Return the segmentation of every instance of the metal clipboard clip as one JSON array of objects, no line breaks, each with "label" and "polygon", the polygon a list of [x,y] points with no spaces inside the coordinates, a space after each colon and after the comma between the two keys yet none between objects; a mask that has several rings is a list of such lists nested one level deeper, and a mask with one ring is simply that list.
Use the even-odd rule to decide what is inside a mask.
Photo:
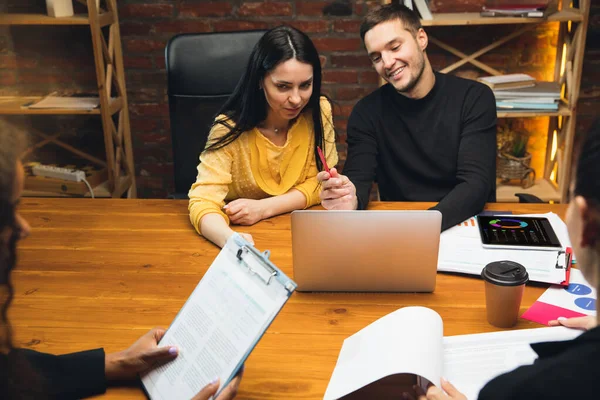
[{"label": "metal clipboard clip", "polygon": [[270,254],[267,249],[264,254],[262,254],[251,248],[244,245],[237,251],[236,256],[241,265],[245,266],[251,274],[258,276],[267,285],[269,285],[273,277],[277,276],[277,271],[263,261],[264,258],[268,259]]},{"label": "metal clipboard clip", "polygon": [[[555,268],[558,269],[565,269],[565,278],[560,284],[565,286],[569,284],[570,280],[570,273],[572,265],[573,256],[573,252],[571,247],[567,247],[565,251],[559,251],[557,257]],[[562,255],[564,255],[564,265],[560,265],[560,260]]]},{"label": "metal clipboard clip", "polygon": [[569,247],[567,247],[566,250],[559,250],[557,254],[557,259],[555,264],[555,268],[558,269],[563,269],[567,270],[570,268],[572,260],[572,249]]}]

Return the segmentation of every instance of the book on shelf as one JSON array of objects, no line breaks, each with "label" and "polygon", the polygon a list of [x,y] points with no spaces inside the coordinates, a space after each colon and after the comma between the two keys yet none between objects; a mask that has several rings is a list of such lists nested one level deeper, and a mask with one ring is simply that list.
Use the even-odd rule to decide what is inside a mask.
[{"label": "book on shelf", "polygon": [[560,99],[553,97],[516,97],[512,98],[502,98],[501,101],[510,102],[532,103],[547,104],[551,104],[555,103]]},{"label": "book on shelf", "polygon": [[429,5],[429,0],[412,0],[414,4],[415,7],[423,20],[432,20],[433,18]]},{"label": "book on shelf", "polygon": [[548,9],[548,2],[538,2],[530,3],[524,2],[518,3],[504,4],[495,2],[491,2],[491,4],[487,4],[482,7],[480,14],[483,17],[514,17],[537,18],[541,18],[545,16]]},{"label": "book on shelf", "polygon": [[505,89],[518,88],[531,87],[535,85],[535,78],[529,75],[520,73],[518,74],[510,74],[494,76],[487,76],[478,78],[478,82],[479,81],[485,84],[494,90],[499,89]]},{"label": "book on shelf", "polygon": [[520,11],[516,12],[494,11],[481,11],[480,14],[481,17],[510,17],[533,18],[542,18],[546,15],[544,11]]},{"label": "book on shelf", "polygon": [[496,107],[500,109],[515,109],[522,110],[553,111],[557,111],[559,106],[557,102],[549,103],[526,102],[514,101],[510,101],[496,100]]},{"label": "book on shelf", "polygon": [[469,399],[476,399],[481,388],[493,378],[523,365],[532,364],[537,357],[530,343],[569,340],[581,335],[581,331],[560,327],[525,329],[453,336],[443,336],[443,320],[438,313],[428,308],[419,306],[401,308],[377,320],[353,335],[345,338],[323,400],[336,400],[348,395],[351,399],[402,398],[402,392],[414,393],[413,385],[419,385],[425,392],[430,384],[440,387],[442,377],[448,380]]},{"label": "book on shelf", "polygon": [[514,89],[495,89],[494,92],[496,99],[521,98],[551,98],[559,100],[561,96],[561,91],[559,83],[555,82],[540,81],[536,81],[534,85],[530,87]]}]

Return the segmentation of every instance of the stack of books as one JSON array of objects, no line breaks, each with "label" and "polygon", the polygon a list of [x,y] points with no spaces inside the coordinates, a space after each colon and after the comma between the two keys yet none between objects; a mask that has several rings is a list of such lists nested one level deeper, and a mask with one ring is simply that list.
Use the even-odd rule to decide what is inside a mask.
[{"label": "stack of books", "polygon": [[523,2],[515,2],[511,4],[502,4],[484,5],[480,13],[481,17],[513,17],[536,18],[543,18],[546,14],[548,6],[548,2],[541,1],[527,4],[523,4]]},{"label": "stack of books", "polygon": [[537,81],[532,77],[525,74],[512,74],[499,76],[478,78],[479,80],[492,88],[495,96],[497,109],[504,111],[508,111],[512,110],[519,111],[554,111],[558,110],[561,93],[559,84],[556,82],[551,82]]}]

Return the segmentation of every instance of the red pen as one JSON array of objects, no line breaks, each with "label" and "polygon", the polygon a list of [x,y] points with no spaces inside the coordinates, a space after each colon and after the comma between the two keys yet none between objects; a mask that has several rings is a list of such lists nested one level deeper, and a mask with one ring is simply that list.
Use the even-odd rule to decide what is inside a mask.
[{"label": "red pen", "polygon": [[322,151],[320,147],[318,146],[317,145],[317,150],[322,163],[324,168],[327,173],[330,173],[330,170],[327,164],[326,160]]}]

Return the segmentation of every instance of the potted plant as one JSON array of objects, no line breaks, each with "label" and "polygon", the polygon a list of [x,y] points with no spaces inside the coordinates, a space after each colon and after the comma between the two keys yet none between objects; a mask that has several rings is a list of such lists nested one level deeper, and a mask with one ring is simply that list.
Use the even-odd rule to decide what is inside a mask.
[{"label": "potted plant", "polygon": [[522,187],[526,189],[532,186],[535,180],[535,171],[530,167],[532,155],[527,152],[527,144],[529,140],[530,134],[527,130],[519,128],[514,128],[511,123],[499,128],[497,138],[498,151],[497,152],[497,169],[496,176],[500,178],[502,183],[507,183],[511,180],[516,179],[520,180]]}]

